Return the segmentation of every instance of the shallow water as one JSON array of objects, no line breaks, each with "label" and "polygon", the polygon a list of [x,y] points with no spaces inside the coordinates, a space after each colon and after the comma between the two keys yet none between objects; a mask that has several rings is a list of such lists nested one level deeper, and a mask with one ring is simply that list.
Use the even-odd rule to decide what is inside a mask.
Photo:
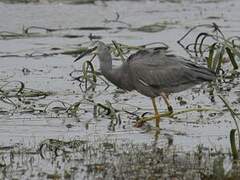
[{"label": "shallow water", "polygon": [[[84,98],[92,99],[96,103],[105,104],[106,100],[111,102],[113,107],[120,110],[125,109],[132,112],[138,109],[137,114],[140,115],[145,112],[152,112],[151,101],[137,92],[121,93],[112,85],[105,91],[106,85],[100,80],[95,92],[82,93],[77,81],[73,81],[69,74],[76,69],[81,69],[82,62],[91,58],[86,56],[81,62],[73,63],[74,57],[70,55],[65,55],[60,53],[79,48],[81,46],[88,47],[90,33],[101,37],[104,42],[108,43],[113,40],[130,45],[138,45],[160,41],[166,43],[173,53],[189,58],[188,54],[175,42],[186,32],[188,27],[192,27],[196,25],[214,22],[221,26],[221,30],[227,35],[238,35],[240,26],[239,11],[240,2],[236,0],[215,2],[207,1],[195,1],[187,0],[170,2],[164,1],[109,1],[103,2],[97,1],[93,4],[73,5],[59,2],[49,3],[10,4],[0,3],[0,31],[22,33],[22,29],[32,26],[51,28],[60,28],[64,30],[49,32],[39,29],[29,30],[33,32],[39,32],[35,36],[4,39],[0,37],[0,64],[1,84],[12,81],[22,81],[27,88],[51,93],[45,98],[27,97],[23,99],[29,102],[25,104],[17,98],[10,98],[18,108],[15,109],[11,104],[0,101],[0,110],[4,112],[0,116],[0,146],[5,146],[31,149],[35,152],[41,142],[47,139],[57,139],[66,141],[75,140],[86,140],[90,143],[110,141],[117,145],[123,142],[140,146],[144,149],[143,144],[160,148],[165,148],[169,146],[169,141],[173,141],[170,146],[182,152],[193,152],[200,146],[207,151],[219,151],[228,153],[230,148],[229,139],[229,132],[235,126],[229,112],[194,112],[176,116],[176,118],[162,118],[160,136],[155,136],[156,131],[151,128],[155,124],[151,122],[142,128],[134,128],[134,118],[125,112],[120,112],[121,124],[113,125],[109,116],[94,118],[93,113],[94,105]],[[205,107],[222,111],[225,107],[215,92],[215,102],[212,102],[208,93],[208,86],[204,84],[183,92],[171,95],[170,99],[175,111],[187,108]],[[239,79],[235,79],[232,84],[223,84],[224,88],[229,87],[230,91],[221,92],[232,105],[233,109],[239,109]],[[32,162],[36,162],[33,173],[35,178],[39,178],[35,175],[39,172],[44,172],[43,178],[54,172],[55,165],[51,166],[50,161],[46,161],[35,155]],[[66,103],[73,104],[80,101],[80,109],[75,117],[62,111],[54,112],[54,107],[59,109],[64,106],[58,100]],[[137,27],[159,23],[165,26],[156,26],[155,32],[146,32],[136,31]],[[80,27],[104,27],[110,29],[100,30],[73,30]],[[27,178],[32,177],[29,169],[22,176],[17,173],[16,177]],[[9,157],[5,154],[12,152],[11,147],[10,150],[1,152],[3,159]],[[160,110],[164,111],[166,107],[160,100]],[[119,15],[119,22],[109,22],[116,19],[116,11]],[[42,170],[37,169],[39,165],[49,167]],[[179,96],[187,103],[180,105]],[[76,38],[68,38],[64,35],[70,35],[79,36]],[[70,165],[60,159],[60,165]],[[80,176],[73,173],[71,178],[79,178]],[[80,165],[86,168],[90,161]],[[94,65],[98,70],[98,63],[95,59]],[[30,158],[27,153],[22,153],[24,157]],[[61,168],[57,168],[56,172],[61,172]],[[76,154],[71,158],[78,158]],[[4,88],[10,88],[11,84]],[[120,64],[116,60],[115,64]],[[115,160],[117,165],[119,160]],[[42,112],[45,108],[46,112]]]}]

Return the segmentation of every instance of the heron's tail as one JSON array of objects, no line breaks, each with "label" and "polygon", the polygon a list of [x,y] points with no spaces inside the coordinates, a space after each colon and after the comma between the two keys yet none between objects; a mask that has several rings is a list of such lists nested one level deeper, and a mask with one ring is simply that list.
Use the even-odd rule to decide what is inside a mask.
[{"label": "heron's tail", "polygon": [[192,78],[200,82],[209,81],[214,81],[217,77],[216,72],[215,72],[210,69],[203,66],[198,65],[190,62],[189,62],[187,64],[186,62],[186,66],[189,68],[189,73],[191,74]]},{"label": "heron's tail", "polygon": [[201,81],[214,81],[217,77],[216,73],[213,71],[205,67],[199,66],[197,66],[199,67],[194,70],[195,71],[196,79],[200,80]]}]

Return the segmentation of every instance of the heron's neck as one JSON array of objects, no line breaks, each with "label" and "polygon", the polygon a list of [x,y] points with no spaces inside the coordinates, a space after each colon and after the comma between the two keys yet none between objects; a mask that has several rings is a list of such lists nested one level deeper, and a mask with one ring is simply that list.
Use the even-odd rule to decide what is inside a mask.
[{"label": "heron's neck", "polygon": [[110,53],[108,52],[103,55],[104,56],[99,55],[100,64],[100,68],[103,74],[106,75],[107,75],[111,72],[112,68],[112,58]]}]

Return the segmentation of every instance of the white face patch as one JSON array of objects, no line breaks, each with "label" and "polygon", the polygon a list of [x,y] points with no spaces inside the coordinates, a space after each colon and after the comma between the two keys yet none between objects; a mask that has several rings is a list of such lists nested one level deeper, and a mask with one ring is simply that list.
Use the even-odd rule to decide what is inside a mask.
[{"label": "white face patch", "polygon": [[138,79],[139,82],[145,86],[149,87],[150,85],[143,81],[144,80]]}]

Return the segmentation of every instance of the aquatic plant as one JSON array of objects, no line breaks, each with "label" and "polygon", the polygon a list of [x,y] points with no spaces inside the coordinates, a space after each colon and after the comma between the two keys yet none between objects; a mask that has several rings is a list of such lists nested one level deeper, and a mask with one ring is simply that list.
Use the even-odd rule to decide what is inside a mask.
[{"label": "aquatic plant", "polygon": [[52,95],[52,92],[46,92],[29,88],[27,88],[25,84],[21,81],[3,81],[5,82],[1,82],[0,89],[0,101],[6,105],[6,106],[3,108],[7,110],[2,110],[1,113],[7,113],[9,114],[14,112],[18,110],[19,111],[23,113],[24,112],[28,112],[41,111],[41,110],[36,108],[36,109],[31,106],[31,102],[46,98],[48,96]]},{"label": "aquatic plant", "polygon": [[[200,57],[206,60],[208,67],[218,73],[222,70],[223,70],[223,64],[226,63],[226,59],[227,57],[230,61],[233,69],[238,69],[238,62],[240,59],[240,37],[238,36],[228,37],[227,38],[216,23],[211,23],[213,24],[203,24],[192,27],[186,34],[177,41],[179,45],[181,45],[191,57],[195,58],[195,59]],[[184,41],[195,36],[195,35],[190,34],[195,30],[197,30],[203,27],[207,29],[197,34],[196,38],[189,43],[185,45]]]},{"label": "aquatic plant", "polygon": [[[240,148],[240,131],[238,123],[239,123],[240,119],[239,114],[238,114],[233,110],[229,104],[223,97],[219,95],[219,97],[223,102],[229,111],[234,121],[234,123],[236,127],[236,129],[232,129],[230,132],[230,143],[232,152],[233,160],[239,161],[240,159],[239,160]],[[236,138],[235,134],[237,131],[238,141],[238,149],[236,143]]]}]

